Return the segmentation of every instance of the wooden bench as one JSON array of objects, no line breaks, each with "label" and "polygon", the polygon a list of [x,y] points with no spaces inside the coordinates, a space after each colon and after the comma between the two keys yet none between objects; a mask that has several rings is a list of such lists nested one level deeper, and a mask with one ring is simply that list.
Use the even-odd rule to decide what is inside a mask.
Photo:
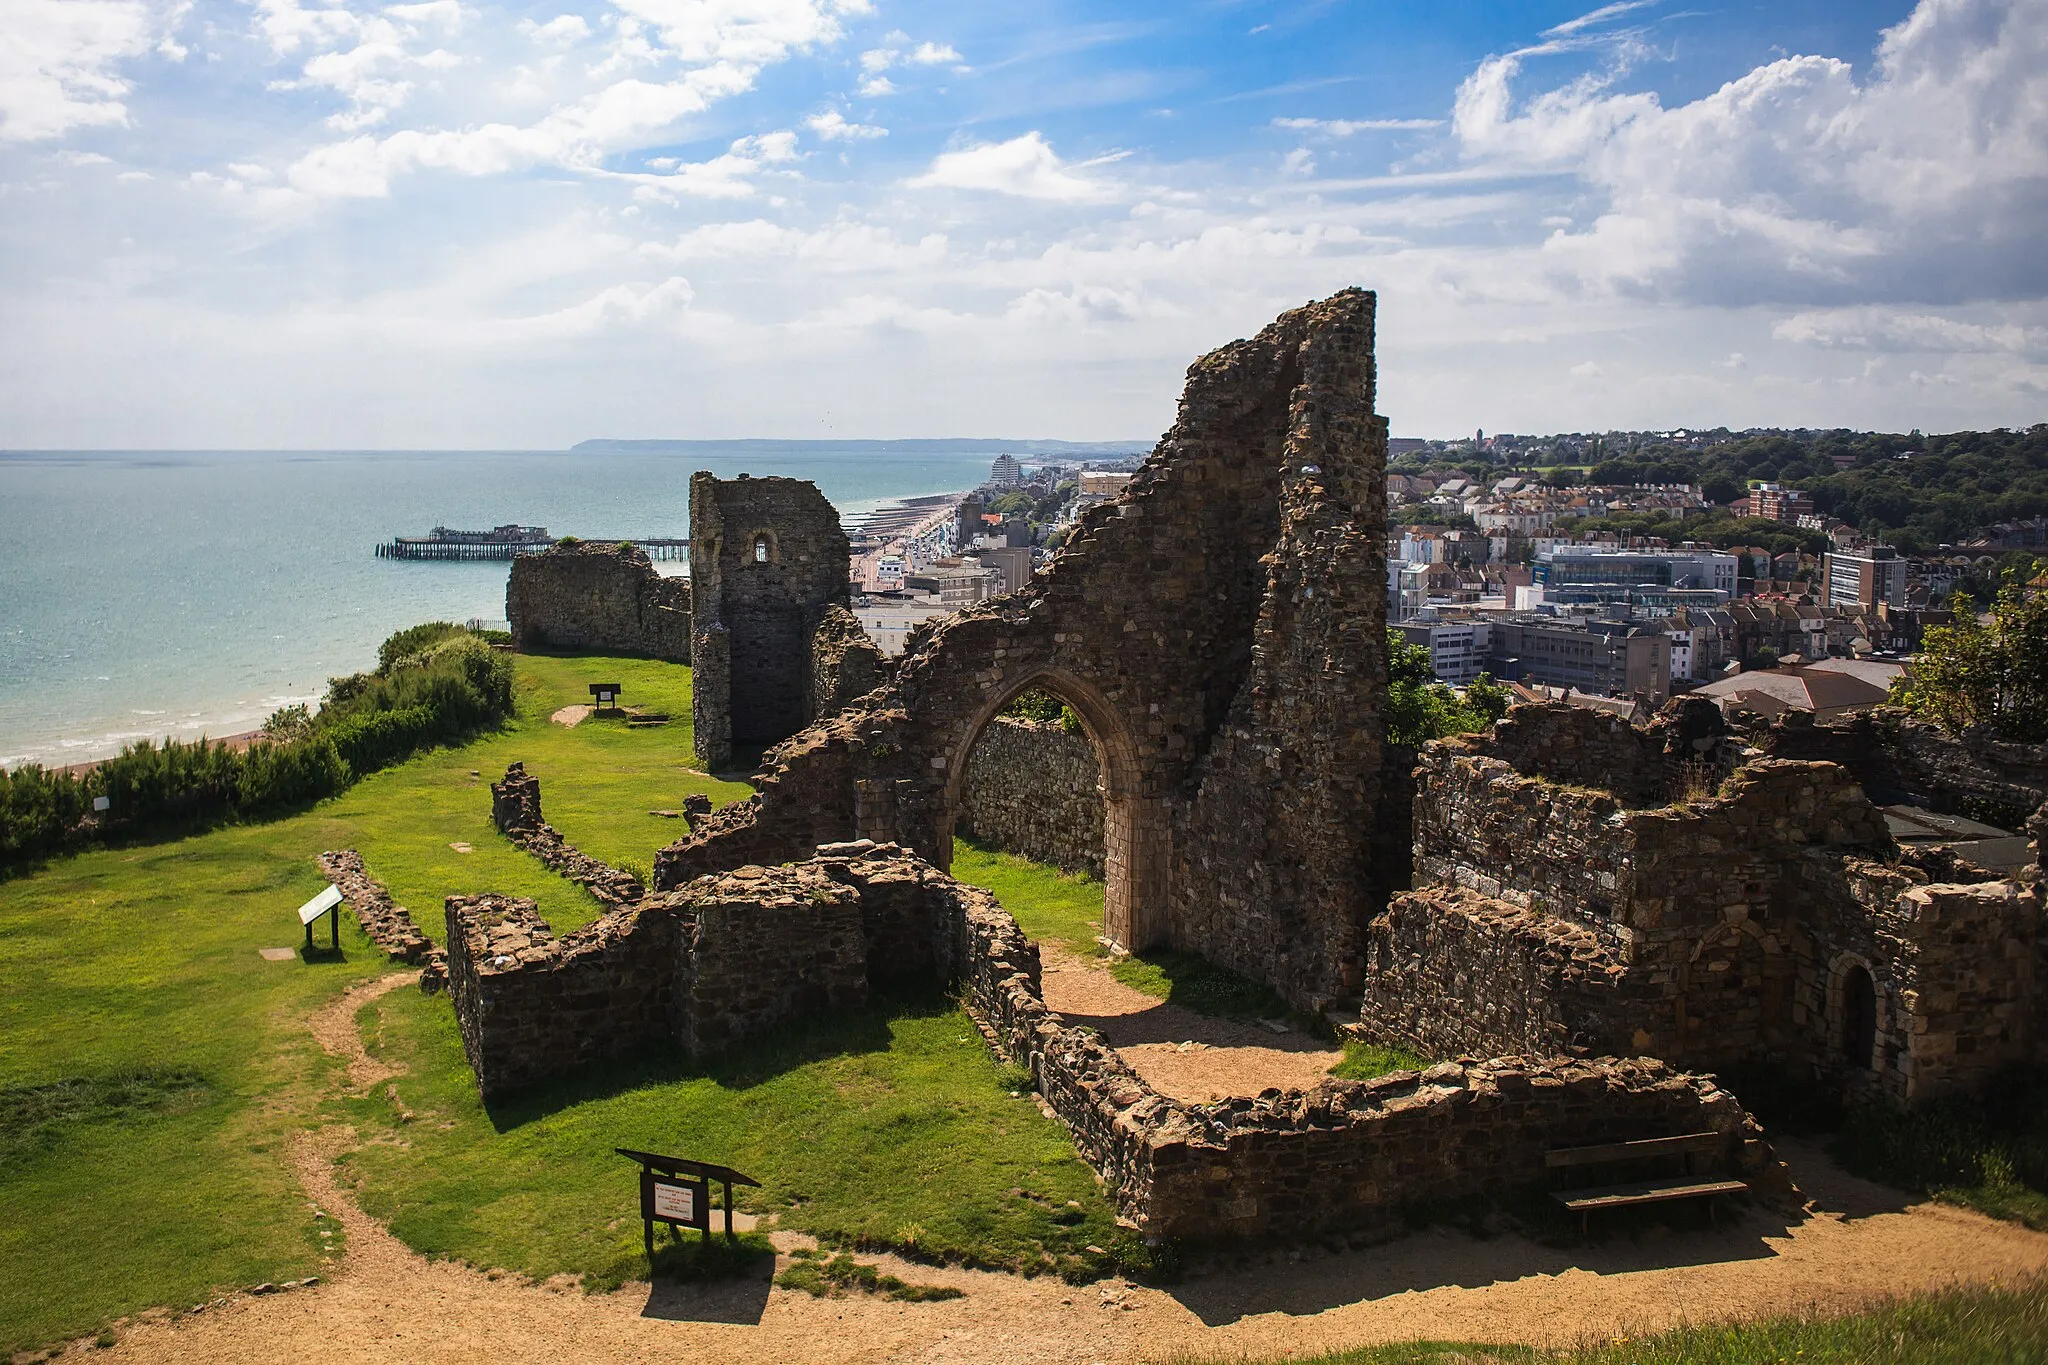
[{"label": "wooden bench", "polygon": [[1725,1142],[1723,1135],[1707,1132],[1644,1140],[1556,1149],[1545,1153],[1546,1167],[1553,1170],[1654,1161],[1682,1162],[1683,1174],[1553,1192],[1552,1198],[1569,1211],[1581,1213],[1583,1232],[1593,1211],[1701,1197],[1709,1198],[1710,1219],[1714,1216],[1719,1195],[1746,1192],[1749,1187],[1741,1180],[1696,1178],[1692,1170],[1696,1155],[1720,1153]]}]

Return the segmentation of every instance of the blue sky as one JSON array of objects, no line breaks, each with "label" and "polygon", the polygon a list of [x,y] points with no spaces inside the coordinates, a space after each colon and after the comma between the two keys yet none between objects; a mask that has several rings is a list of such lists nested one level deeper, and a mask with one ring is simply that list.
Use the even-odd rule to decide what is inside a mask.
[{"label": "blue sky", "polygon": [[1734,4],[1231,3],[966,5],[865,0],[643,0],[494,4],[461,0],[0,0],[0,446],[559,446],[587,436],[1153,436],[1169,423],[1186,363],[1293,305],[1354,283],[1380,290],[1381,407],[1401,435],[1729,423],[1951,428],[2048,420],[2048,0]]}]

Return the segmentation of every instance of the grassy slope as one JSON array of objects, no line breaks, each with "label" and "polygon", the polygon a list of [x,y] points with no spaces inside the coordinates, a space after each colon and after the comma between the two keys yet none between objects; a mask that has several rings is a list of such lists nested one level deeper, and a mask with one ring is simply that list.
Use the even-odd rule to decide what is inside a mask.
[{"label": "grassy slope", "polygon": [[560,928],[587,921],[597,909],[588,896],[504,843],[489,823],[486,780],[516,758],[541,775],[550,819],[593,853],[645,865],[652,848],[680,834],[680,824],[644,814],[700,790],[727,801],[745,789],[685,772],[691,739],[687,723],[627,734],[621,726],[568,731],[545,720],[603,674],[623,680],[627,698],[689,716],[688,670],[644,661],[521,659],[520,721],[507,732],[376,775],[303,816],[151,846],[90,852],[0,886],[0,1128],[23,1098],[9,1089],[138,1069],[193,1068],[206,1077],[206,1089],[167,1109],[55,1123],[51,1142],[0,1164],[0,1347],[90,1330],[106,1318],[151,1305],[193,1303],[215,1287],[311,1273],[319,1258],[309,1210],[286,1164],[286,1137],[309,1119],[311,1099],[329,1065],[302,1025],[322,1001],[383,964],[348,922],[343,963],[264,963],[255,950],[298,940],[292,909],[323,884],[311,858],[322,849],[353,844],[433,937],[442,935],[441,896],[486,888],[535,897]]}]

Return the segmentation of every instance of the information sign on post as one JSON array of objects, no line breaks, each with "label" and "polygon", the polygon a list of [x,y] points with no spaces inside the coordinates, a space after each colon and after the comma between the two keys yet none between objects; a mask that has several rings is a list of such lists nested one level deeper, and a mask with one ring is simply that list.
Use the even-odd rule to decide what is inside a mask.
[{"label": "information sign on post", "polygon": [[722,1186],[724,1231],[728,1240],[734,1239],[732,1193],[734,1185],[758,1186],[758,1182],[726,1166],[621,1148],[615,1151],[641,1164],[640,1199],[645,1245],[651,1266],[654,1253],[654,1223],[663,1222],[675,1230],[697,1228],[705,1240],[709,1239],[711,1215],[710,1186],[714,1181]]},{"label": "information sign on post", "polygon": [[309,953],[313,948],[313,925],[323,914],[331,916],[331,946],[334,952],[339,952],[338,926],[340,906],[343,900],[342,894],[337,887],[330,885],[299,908],[298,915],[305,929],[305,948]]}]

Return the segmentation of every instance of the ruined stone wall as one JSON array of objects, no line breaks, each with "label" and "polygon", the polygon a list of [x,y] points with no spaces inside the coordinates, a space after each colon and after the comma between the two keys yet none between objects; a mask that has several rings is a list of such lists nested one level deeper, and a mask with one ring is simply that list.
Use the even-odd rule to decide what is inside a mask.
[{"label": "ruined stone wall", "polygon": [[531,900],[491,895],[446,898],[449,987],[466,1054],[483,1097],[488,1101],[543,1080],[570,1074],[595,1063],[667,1045],[672,1040],[676,959],[682,949],[679,917],[666,906],[651,905],[636,911],[614,911],[558,940]]},{"label": "ruined stone wall", "polygon": [[686,895],[686,947],[678,977],[678,1042],[692,1056],[712,1056],[781,1021],[862,1007],[868,998],[867,954],[859,890],[836,881],[813,864],[776,869],[742,868]]},{"label": "ruined stone wall", "polygon": [[405,907],[397,904],[383,884],[369,876],[359,852],[351,849],[322,852],[316,860],[321,872],[340,892],[367,936],[394,961],[424,965],[435,951],[432,942],[420,930]]},{"label": "ruined stone wall", "polygon": [[1628,808],[1662,805],[1675,796],[1667,779],[1663,737],[1632,726],[1625,718],[1567,704],[1517,705],[1484,736],[1471,737],[1469,748],[1508,764],[1523,776],[1543,778],[1556,784],[1592,788],[1607,792]]},{"label": "ruined stone wall", "polygon": [[1398,894],[1371,927],[1360,1021],[1370,1038],[1439,1056],[1568,1055],[1632,1054],[1642,1050],[1637,1039],[1669,1005],[1663,997],[1632,990],[1620,952],[1585,926],[1465,891],[1428,890]]},{"label": "ruined stone wall", "polygon": [[518,847],[531,854],[556,873],[583,886],[607,909],[632,905],[645,895],[646,888],[634,874],[611,866],[580,851],[542,818],[539,778],[526,773],[521,762],[509,764],[504,780],[492,784],[494,824]]},{"label": "ruined stone wall", "polygon": [[1828,724],[1818,724],[1806,713],[1788,713],[1752,736],[1762,752],[1774,756],[1832,761],[1847,766],[1880,802],[1914,801],[1943,813],[1964,813],[2008,829],[2021,830],[2030,813],[2048,802],[2048,746],[2008,743],[1983,734],[1949,736],[1934,725],[1894,708],[1880,708]]},{"label": "ruined stone wall", "polygon": [[550,649],[640,656],[687,664],[691,657],[691,589],[685,580],[660,577],[644,551],[628,543],[564,541],[538,554],[516,556],[512,562],[507,585],[507,616],[516,646],[522,649]]},{"label": "ruined stone wall", "polygon": [[1038,954],[992,897],[971,888],[955,889],[959,912],[956,967],[968,1002],[994,1047],[1031,1067],[1039,1089],[1112,1194],[1120,1213],[1147,1235],[1201,1242],[1280,1235],[1290,1238],[1390,1220],[1406,1205],[1437,1199],[1509,1194],[1545,1187],[1544,1152],[1557,1147],[1710,1131],[1725,1137],[1715,1168],[1745,1178],[1765,1198],[1784,1198],[1790,1189],[1764,1138],[1733,1097],[1704,1077],[1682,1074],[1655,1060],[1500,1059],[1475,1066],[1452,1063],[1363,1082],[1327,1081],[1307,1092],[1273,1092],[1206,1105],[1189,1105],[1156,1093],[1091,1031],[1070,1027],[1042,1001]]},{"label": "ruined stone wall", "polygon": [[813,718],[831,717],[893,676],[892,664],[866,632],[850,608],[836,604],[826,609],[811,639],[811,699],[809,715]]},{"label": "ruined stone wall", "polygon": [[793,866],[741,868],[608,912],[589,925],[557,938],[530,901],[494,896],[448,898],[450,986],[468,1057],[484,1097],[493,1098],[602,1060],[651,1049],[677,1048],[694,1057],[710,1057],[790,1020],[862,1006],[872,985],[914,977],[942,980],[953,956],[945,902],[930,895],[926,883],[941,875],[890,846],[859,845]]},{"label": "ruined stone wall", "polygon": [[691,480],[691,548],[695,740],[700,761],[713,770],[730,764],[734,747],[772,744],[799,731],[814,719],[812,640],[829,607],[850,603],[849,546],[837,513],[812,482],[779,477],[722,479],[700,471]]},{"label": "ruined stone wall", "polygon": [[1103,869],[1104,809],[1100,771],[1094,747],[1085,734],[1070,734],[1061,725],[998,716],[984,729],[969,758],[956,830],[987,846],[1061,868],[1100,877]]},{"label": "ruined stone wall", "polygon": [[[777,748],[755,800],[728,808],[658,856],[655,880],[664,887],[745,861],[802,859],[815,844],[854,837],[896,840],[943,864],[962,797],[968,756],[987,721],[1027,687],[1054,692],[1083,718],[1102,758],[1106,935],[1133,950],[1172,943],[1268,982],[1301,1005],[1320,1004],[1356,979],[1363,924],[1376,909],[1370,863],[1379,784],[1384,674],[1384,422],[1373,413],[1372,295],[1351,290],[1281,317],[1257,337],[1222,348],[1191,366],[1178,421],[1120,498],[1086,513],[1064,551],[1018,593],[975,606],[914,635],[893,683]],[[700,597],[697,667],[703,695],[709,622]]]}]

